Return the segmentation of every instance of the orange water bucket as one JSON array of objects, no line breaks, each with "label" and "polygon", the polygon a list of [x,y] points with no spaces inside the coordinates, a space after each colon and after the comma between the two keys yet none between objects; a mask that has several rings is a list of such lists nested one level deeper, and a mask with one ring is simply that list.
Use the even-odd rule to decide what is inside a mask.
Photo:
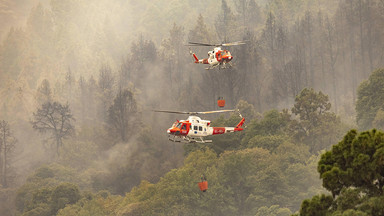
[{"label": "orange water bucket", "polygon": [[220,107],[224,107],[225,105],[225,99],[224,101],[223,97],[219,97],[217,101],[218,106]]},{"label": "orange water bucket", "polygon": [[204,192],[208,189],[208,182],[206,181],[201,181],[203,182],[199,182],[198,185],[201,191]]}]

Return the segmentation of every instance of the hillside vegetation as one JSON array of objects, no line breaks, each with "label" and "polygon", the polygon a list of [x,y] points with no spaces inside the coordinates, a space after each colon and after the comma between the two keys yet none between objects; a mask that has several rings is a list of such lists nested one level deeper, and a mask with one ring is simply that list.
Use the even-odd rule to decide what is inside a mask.
[{"label": "hillside vegetation", "polygon": [[[384,84],[383,51],[384,3],[379,0],[294,0],[134,1],[47,0],[23,5],[22,1],[0,1],[0,20],[5,26],[0,32],[0,121],[0,215],[223,215],[382,215],[382,148],[384,124],[384,99],[381,95]],[[183,111],[204,111],[217,109],[216,101],[219,96],[226,99],[226,109],[237,108],[246,119],[244,132],[212,136],[213,143],[172,143],[167,138],[166,131],[176,119],[184,119],[188,116],[151,112],[156,109]],[[246,45],[227,47],[234,57],[232,68],[205,70],[205,66],[194,64],[189,48],[200,58],[205,58],[211,47],[185,47],[189,41],[207,43],[246,41]],[[240,120],[239,114],[207,115],[201,118],[212,120],[212,126],[235,126]],[[203,175],[209,180],[209,190],[203,193],[197,185]]]}]

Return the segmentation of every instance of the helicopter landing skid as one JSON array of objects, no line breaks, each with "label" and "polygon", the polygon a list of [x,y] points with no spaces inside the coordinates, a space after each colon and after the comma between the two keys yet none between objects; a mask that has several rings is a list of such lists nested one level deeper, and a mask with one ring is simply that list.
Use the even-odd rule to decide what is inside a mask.
[{"label": "helicopter landing skid", "polygon": [[186,139],[189,143],[193,142],[200,143],[212,143],[212,140],[205,140],[201,137],[196,138],[188,137],[183,138]]},{"label": "helicopter landing skid", "polygon": [[[215,68],[219,66],[220,64],[216,64],[218,65],[208,66],[210,67],[204,69],[209,70],[210,70]],[[219,67],[219,68],[220,68],[221,67]]]},{"label": "helicopter landing skid", "polygon": [[210,66],[207,68],[204,69],[209,70],[216,68],[220,69],[218,70],[223,69],[227,69],[232,68],[233,64],[232,66],[232,63],[228,62],[230,63],[225,63],[212,66]]},{"label": "helicopter landing skid", "polygon": [[168,139],[173,142],[177,142],[190,143],[212,143],[212,140],[205,140],[201,137],[196,138],[188,137],[183,137],[183,138],[176,136],[169,136]]}]

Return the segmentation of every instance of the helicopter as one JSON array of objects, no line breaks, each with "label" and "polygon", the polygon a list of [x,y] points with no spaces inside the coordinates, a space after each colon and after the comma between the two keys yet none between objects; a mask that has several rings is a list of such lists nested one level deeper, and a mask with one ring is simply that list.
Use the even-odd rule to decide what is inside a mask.
[{"label": "helicopter", "polygon": [[190,54],[194,57],[195,61],[194,63],[208,64],[211,65],[207,68],[207,70],[219,67],[219,69],[223,69],[227,68],[227,63],[230,67],[232,66],[231,61],[233,57],[229,51],[221,48],[223,47],[239,45],[243,45],[246,44],[245,41],[239,41],[230,43],[214,44],[201,43],[193,42],[189,42],[188,46],[213,46],[214,50],[208,51],[208,58],[204,59],[198,59],[198,58],[195,53],[194,54],[190,48]]},{"label": "helicopter", "polygon": [[[178,120],[167,130],[168,138],[169,140],[174,142],[199,143],[211,143],[213,140],[204,140],[203,137],[220,134],[229,133],[241,131],[245,128],[242,128],[246,118],[243,118],[238,110],[221,110],[201,112],[185,112],[175,111],[157,110],[153,110],[156,112],[170,113],[177,114],[186,114],[190,115],[187,120]],[[241,120],[236,127],[211,127],[210,125],[211,121],[207,120],[203,120],[196,115],[205,114],[217,113],[228,112],[233,112],[238,111],[239,115],[242,119]]]}]

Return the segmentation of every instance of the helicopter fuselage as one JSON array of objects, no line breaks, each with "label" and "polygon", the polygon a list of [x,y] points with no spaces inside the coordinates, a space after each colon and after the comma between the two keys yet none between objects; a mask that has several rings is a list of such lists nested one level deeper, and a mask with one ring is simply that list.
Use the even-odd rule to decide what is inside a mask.
[{"label": "helicopter fuselage", "polygon": [[192,142],[211,142],[208,140],[203,141],[202,137],[221,134],[234,132],[243,130],[242,126],[245,120],[244,117],[236,127],[210,127],[210,120],[203,120],[197,116],[189,116],[188,120],[183,120],[175,122],[172,127],[167,130],[167,132],[170,136],[170,140],[177,141],[176,137],[180,138],[181,137],[183,141]]},{"label": "helicopter fuselage", "polygon": [[214,49],[208,52],[208,58],[206,59],[198,59],[196,55],[193,52],[193,56],[195,59],[195,63],[207,64],[211,65],[209,66],[211,67],[206,69],[211,69],[220,65],[222,65],[224,69],[225,68],[225,64],[230,63],[230,61],[234,58],[228,50],[222,50],[221,47],[215,47]]}]

